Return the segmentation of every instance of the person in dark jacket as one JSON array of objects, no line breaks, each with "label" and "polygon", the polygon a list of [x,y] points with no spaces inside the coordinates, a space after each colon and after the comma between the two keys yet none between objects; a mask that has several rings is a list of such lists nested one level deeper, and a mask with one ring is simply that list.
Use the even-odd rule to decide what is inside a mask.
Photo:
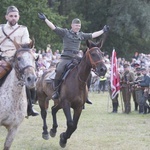
[{"label": "person in dark jacket", "polygon": [[143,113],[146,114],[147,114],[147,110],[149,110],[150,113],[150,107],[146,101],[147,101],[147,97],[145,91],[147,87],[149,90],[150,82],[150,78],[147,74],[147,72],[146,68],[141,68],[141,69],[143,76],[142,80],[140,81],[139,82],[138,86],[142,87],[142,96],[143,94],[142,99]]},{"label": "person in dark jacket", "polygon": [[89,39],[92,39],[98,37],[109,30],[109,26],[105,25],[101,30],[91,33],[85,33],[80,31],[81,27],[81,23],[80,19],[76,18],[72,20],[71,27],[71,28],[69,31],[68,29],[55,26],[50,20],[48,20],[46,16],[42,13],[38,13],[39,18],[44,21],[45,21],[48,26],[58,35],[62,38],[63,42],[63,53],[62,53],[60,61],[57,66],[56,71],[55,82],[54,80],[55,86],[55,92],[52,96],[53,101],[54,100],[59,98],[59,89],[62,77],[63,77],[64,71],[67,64],[71,63],[74,58],[76,58],[79,52],[80,48],[81,41],[85,41]]}]

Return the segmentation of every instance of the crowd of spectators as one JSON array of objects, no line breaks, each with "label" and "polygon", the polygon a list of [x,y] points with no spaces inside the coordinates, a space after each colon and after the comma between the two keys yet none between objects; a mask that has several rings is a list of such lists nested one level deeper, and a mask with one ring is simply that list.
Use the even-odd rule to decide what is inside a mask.
[{"label": "crowd of spectators", "polygon": [[[137,67],[138,68],[146,68],[147,71],[150,77],[150,54],[147,54],[135,52],[135,54],[131,59],[131,61],[128,61],[124,58],[117,58],[117,61],[118,65],[117,63],[119,73],[122,74],[124,70],[123,65],[125,64],[129,64],[130,68],[134,73]],[[89,90],[94,91],[98,91],[99,94],[101,90],[103,93],[105,89],[106,92],[108,89],[108,82],[110,81],[111,71],[111,56],[107,55],[104,56],[104,61],[107,68],[107,72],[105,76],[106,79],[105,84],[105,88],[101,86],[100,81],[101,83],[101,77],[97,77],[97,76],[93,74],[93,78],[91,83],[95,84],[93,85],[91,85],[91,89]],[[102,78],[104,78],[103,76]]]},{"label": "crowd of spectators", "polygon": [[55,50],[54,52],[52,51],[51,46],[52,45],[48,44],[46,49],[45,51],[43,50],[39,50],[37,54],[34,50],[35,54],[35,57],[38,58],[37,63],[37,74],[39,78],[45,71],[46,71],[52,67],[56,67],[56,65],[59,61],[60,57],[61,54],[60,54],[59,50]]},{"label": "crowd of spectators", "polygon": [[[38,77],[42,77],[40,76],[46,71],[53,68],[56,68],[56,66],[59,61],[61,54],[59,50],[52,51],[52,49],[50,44],[48,44],[46,50],[38,50],[37,54],[36,52],[36,49],[32,50],[34,51],[35,58],[37,58],[37,73]],[[78,54],[79,57],[82,57],[83,56],[83,52],[81,49]]]},{"label": "crowd of spectators", "polygon": [[[39,78],[46,70],[47,70],[52,67],[56,67],[56,65],[59,61],[61,54],[59,51],[59,50],[52,51],[51,46],[52,45],[48,44],[46,50],[39,50],[38,53],[35,52],[36,57],[38,57],[37,65],[38,71],[37,73]],[[139,67],[143,68],[143,67],[147,69],[149,76],[150,74],[150,54],[146,54],[135,52],[134,56],[131,59],[131,61],[128,61],[124,58],[117,58],[118,66],[118,70],[121,75],[124,69],[123,70],[123,66],[124,64],[128,64],[130,65],[130,69],[134,72],[137,67]],[[106,77],[99,77],[92,73],[92,79],[91,84],[94,84],[92,85],[91,86],[91,91],[98,91],[98,93],[103,92],[108,90],[108,82],[110,81],[111,65],[111,55],[110,57],[107,53],[104,57],[104,61],[107,68],[107,72],[105,76]],[[80,49],[79,56],[80,57],[84,56],[83,55],[83,53]],[[102,86],[101,82],[105,82],[105,85]],[[105,78],[105,81],[104,80]]]}]

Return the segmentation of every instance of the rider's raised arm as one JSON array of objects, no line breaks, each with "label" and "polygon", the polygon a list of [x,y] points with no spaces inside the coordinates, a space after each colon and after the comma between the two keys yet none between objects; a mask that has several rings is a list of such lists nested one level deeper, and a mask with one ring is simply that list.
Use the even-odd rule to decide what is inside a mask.
[{"label": "rider's raised arm", "polygon": [[103,34],[104,33],[109,31],[109,26],[105,25],[102,30],[97,31],[92,33],[92,38],[95,38]]},{"label": "rider's raised arm", "polygon": [[48,26],[53,30],[57,27],[50,21],[46,18],[45,21]]},{"label": "rider's raised arm", "polygon": [[54,24],[52,22],[48,20],[46,16],[42,13],[38,13],[39,18],[44,21],[45,21],[48,26],[53,30],[56,28]]},{"label": "rider's raised arm", "polygon": [[98,31],[97,31],[93,33],[92,34],[92,38],[95,38],[103,34],[105,32],[102,30]]}]

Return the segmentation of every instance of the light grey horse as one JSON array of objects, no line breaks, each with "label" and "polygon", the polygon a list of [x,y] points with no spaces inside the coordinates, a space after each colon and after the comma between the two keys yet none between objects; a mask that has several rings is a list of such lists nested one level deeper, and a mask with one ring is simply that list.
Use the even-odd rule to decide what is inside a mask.
[{"label": "light grey horse", "polygon": [[8,131],[8,132],[4,145],[4,150],[9,150],[17,132],[17,130],[23,120],[27,114],[27,100],[26,95],[25,86],[30,89],[36,86],[36,81],[37,79],[35,71],[35,60],[32,52],[31,47],[27,48],[23,47],[18,47],[20,46],[16,44],[17,50],[12,63],[12,69],[2,86],[0,88],[0,126],[5,126]]}]

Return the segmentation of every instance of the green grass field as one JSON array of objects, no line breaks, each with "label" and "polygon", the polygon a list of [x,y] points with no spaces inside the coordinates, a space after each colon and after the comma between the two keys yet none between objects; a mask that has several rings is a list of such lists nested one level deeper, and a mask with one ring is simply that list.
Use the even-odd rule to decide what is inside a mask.
[{"label": "green grass field", "polygon": [[[12,145],[11,150],[71,150],[80,150],[78,149],[85,150],[150,150],[150,114],[144,115],[134,111],[133,102],[132,103],[132,111],[130,114],[126,114],[122,113],[121,101],[119,100],[120,105],[118,114],[111,113],[112,109],[111,100],[108,101],[108,93],[99,93],[101,94],[93,93],[89,93],[89,96],[93,103],[92,105],[86,104],[79,121],[78,127],[76,131],[72,135],[70,139],[69,139],[65,148],[61,148],[59,145],[59,135],[66,130],[66,120],[62,110],[58,111],[58,131],[55,138],[51,138],[47,140],[42,139],[42,120],[40,116],[34,117],[29,117],[29,119],[24,119],[24,121],[19,128],[18,133]],[[4,127],[0,127],[0,150],[2,150],[7,131]],[[49,131],[52,125],[51,108],[48,111],[47,121],[49,129]],[[35,104],[34,108],[40,112],[39,106]],[[52,101],[50,101],[50,107],[53,105]]]}]

